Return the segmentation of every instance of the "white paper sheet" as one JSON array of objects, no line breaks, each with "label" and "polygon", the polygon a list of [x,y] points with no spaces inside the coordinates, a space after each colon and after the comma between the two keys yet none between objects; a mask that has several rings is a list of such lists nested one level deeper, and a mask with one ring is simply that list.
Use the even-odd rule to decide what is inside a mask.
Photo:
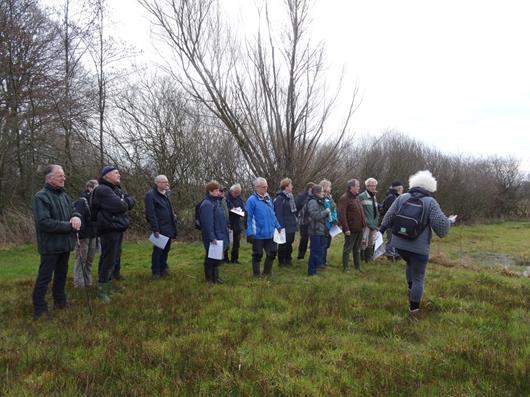
[{"label": "white paper sheet", "polygon": [[278,244],[282,244],[286,243],[286,235],[285,228],[282,228],[279,233],[276,228],[274,231],[273,241],[277,243]]},{"label": "white paper sheet", "polygon": [[210,243],[208,253],[208,258],[214,259],[221,260],[224,258],[223,244],[223,240],[217,240],[217,244]]},{"label": "white paper sheet", "polygon": [[383,235],[378,231],[375,239],[374,246],[374,259],[375,259],[384,254],[385,250],[384,240],[383,239]]},{"label": "white paper sheet", "polygon": [[334,224],[329,231],[329,233],[332,238],[338,235],[338,234],[342,233],[342,230],[338,225]]},{"label": "white paper sheet", "polygon": [[242,217],[246,216],[245,215],[244,210],[239,207],[235,207],[231,209],[230,212],[232,212]]},{"label": "white paper sheet", "polygon": [[149,240],[152,244],[161,249],[165,249],[166,246],[169,239],[170,238],[159,233],[159,237],[157,239],[154,235],[154,233],[153,233],[149,236]]}]

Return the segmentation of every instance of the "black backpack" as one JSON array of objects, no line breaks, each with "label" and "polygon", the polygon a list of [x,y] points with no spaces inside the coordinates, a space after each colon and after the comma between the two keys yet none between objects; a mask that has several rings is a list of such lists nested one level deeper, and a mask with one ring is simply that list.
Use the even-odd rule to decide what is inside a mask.
[{"label": "black backpack", "polygon": [[423,231],[427,227],[426,217],[426,205],[419,197],[411,197],[404,201],[395,214],[392,223],[392,233],[400,237],[411,240],[416,239]]},{"label": "black backpack", "polygon": [[195,205],[195,216],[194,223],[195,229],[200,230],[201,230],[200,215],[200,207],[204,199],[200,201]]}]

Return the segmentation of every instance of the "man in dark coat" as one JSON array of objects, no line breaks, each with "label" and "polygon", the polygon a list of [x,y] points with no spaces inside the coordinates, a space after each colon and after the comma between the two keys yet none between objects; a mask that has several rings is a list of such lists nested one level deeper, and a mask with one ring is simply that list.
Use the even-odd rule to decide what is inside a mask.
[{"label": "man in dark coat", "polygon": [[[403,193],[403,184],[398,181],[394,181],[388,190],[387,195],[382,204],[381,209],[379,216],[379,223],[380,225],[385,215],[397,197]],[[390,229],[386,233],[387,238],[387,242],[385,247],[385,251],[384,255],[391,260],[397,260],[400,258],[395,248],[392,244],[392,233]]]},{"label": "man in dark coat", "polygon": [[101,171],[101,177],[99,180],[99,186],[92,192],[93,196],[91,208],[96,219],[97,228],[101,243],[101,254],[99,264],[98,298],[104,303],[110,303],[110,294],[112,286],[111,281],[112,276],[115,265],[120,262],[121,249],[123,234],[129,225],[128,211],[134,206],[135,200],[121,189],[120,184],[121,176],[117,168],[111,165],[107,165]]},{"label": "man in dark coat", "polygon": [[306,186],[306,190],[298,195],[295,200],[296,204],[297,211],[298,223],[300,227],[300,240],[298,250],[298,255],[297,259],[303,260],[306,252],[309,240],[308,230],[309,224],[309,220],[307,216],[307,212],[305,206],[307,202],[308,202],[312,195],[312,188],[315,184],[313,182],[309,182]]},{"label": "man in dark coat", "polygon": [[164,249],[158,247],[153,245],[151,270],[153,279],[157,279],[168,276],[168,267],[167,260],[171,245],[171,239],[175,238],[177,234],[176,219],[169,196],[170,188],[168,178],[164,175],[159,175],[154,179],[155,186],[145,194],[145,208],[146,218],[149,224],[154,237],[159,239],[161,235],[169,238]]},{"label": "man in dark coat", "polygon": [[38,273],[33,292],[34,319],[49,318],[47,303],[45,297],[49,282],[53,279],[52,293],[55,309],[65,309],[67,305],[67,298],[65,292],[65,288],[70,251],[75,248],[76,242],[74,233],[78,232],[81,226],[80,214],[75,211],[72,200],[64,191],[65,175],[61,165],[50,165],[45,170],[45,186],[33,196],[32,207],[37,235],[38,250],[41,258]]},{"label": "man in dark coat", "polygon": [[97,180],[89,180],[85,186],[85,191],[81,193],[80,198],[75,204],[76,211],[80,213],[82,222],[81,228],[79,232],[79,246],[76,252],[76,260],[74,270],[74,288],[83,288],[92,285],[92,278],[91,271],[93,262],[97,248],[97,229],[96,222],[92,220],[90,205],[92,192],[98,185]]},{"label": "man in dark coat", "polygon": [[277,194],[274,203],[275,214],[281,228],[285,228],[286,238],[286,243],[278,245],[278,258],[280,267],[292,265],[292,247],[297,229],[297,210],[295,200],[292,193],[293,189],[292,180],[289,178],[284,178],[280,183],[280,190]]},{"label": "man in dark coat", "polygon": [[226,195],[226,201],[229,212],[229,228],[232,230],[233,238],[231,254],[231,263],[235,264],[239,263],[239,252],[241,235],[243,228],[242,224],[244,219],[245,218],[231,211],[232,209],[237,208],[244,212],[245,202],[241,196],[241,184],[235,184],[230,187],[229,191]]}]

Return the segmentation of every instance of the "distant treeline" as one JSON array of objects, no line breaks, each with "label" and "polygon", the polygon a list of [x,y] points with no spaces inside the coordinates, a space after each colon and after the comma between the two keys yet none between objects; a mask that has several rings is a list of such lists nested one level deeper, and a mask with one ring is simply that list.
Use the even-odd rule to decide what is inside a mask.
[{"label": "distant treeline", "polygon": [[[304,25],[309,18],[293,18],[309,10],[305,1],[286,11],[298,25],[291,25],[293,38],[286,44],[270,32],[239,48],[225,48],[222,44],[238,41],[220,40],[223,31],[217,24],[218,18],[206,18],[208,28],[203,33],[191,26],[197,18],[181,18],[171,38],[178,41],[171,47],[183,64],[193,64],[195,69],[163,71],[123,70],[118,62],[129,55],[122,45],[105,36],[106,0],[87,2],[87,7],[71,10],[77,2],[65,1],[62,9],[53,11],[43,7],[38,0],[5,0],[0,3],[0,219],[0,244],[34,241],[30,198],[43,184],[42,167],[51,163],[62,164],[67,177],[67,190],[75,200],[87,180],[95,178],[103,164],[114,164],[121,170],[123,187],[141,201],[156,174],[166,174],[172,184],[174,205],[178,210],[180,238],[193,237],[193,207],[204,194],[204,183],[213,178],[227,188],[237,181],[243,185],[243,195],[251,194],[253,177],[260,175],[268,179],[272,195],[283,177],[291,177],[298,192],[308,182],[330,179],[336,200],[345,189],[347,179],[375,177],[379,182],[379,201],[383,199],[390,182],[400,179],[406,186],[409,175],[421,169],[429,169],[438,180],[437,198],[446,213],[457,213],[462,221],[478,221],[492,218],[529,217],[530,185],[520,176],[517,159],[498,157],[481,158],[447,155],[397,132],[387,132],[378,137],[360,140],[348,133],[351,113],[354,109],[355,91],[351,95],[351,105],[337,134],[327,130],[327,120],[336,97],[325,100],[324,64],[321,49],[299,52],[313,43]],[[146,231],[142,204],[133,210],[132,231]],[[217,3],[208,1],[191,1],[197,9],[185,9],[194,14],[210,12]],[[270,63],[274,49],[283,46],[285,57]],[[188,54],[184,45],[188,40],[204,43]],[[186,37],[188,32],[197,32],[197,37]]]}]

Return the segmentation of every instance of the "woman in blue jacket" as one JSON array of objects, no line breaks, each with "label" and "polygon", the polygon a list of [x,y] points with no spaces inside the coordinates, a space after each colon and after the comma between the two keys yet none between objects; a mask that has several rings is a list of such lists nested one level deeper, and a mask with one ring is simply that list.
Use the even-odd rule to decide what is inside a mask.
[{"label": "woman in blue jacket", "polygon": [[202,238],[205,250],[204,270],[206,281],[213,284],[220,283],[218,268],[223,259],[217,259],[209,258],[208,255],[210,244],[216,245],[223,244],[223,249],[229,245],[229,237],[225,211],[221,203],[222,197],[220,193],[220,185],[217,181],[213,180],[206,185],[206,196],[200,205],[199,212]]}]

